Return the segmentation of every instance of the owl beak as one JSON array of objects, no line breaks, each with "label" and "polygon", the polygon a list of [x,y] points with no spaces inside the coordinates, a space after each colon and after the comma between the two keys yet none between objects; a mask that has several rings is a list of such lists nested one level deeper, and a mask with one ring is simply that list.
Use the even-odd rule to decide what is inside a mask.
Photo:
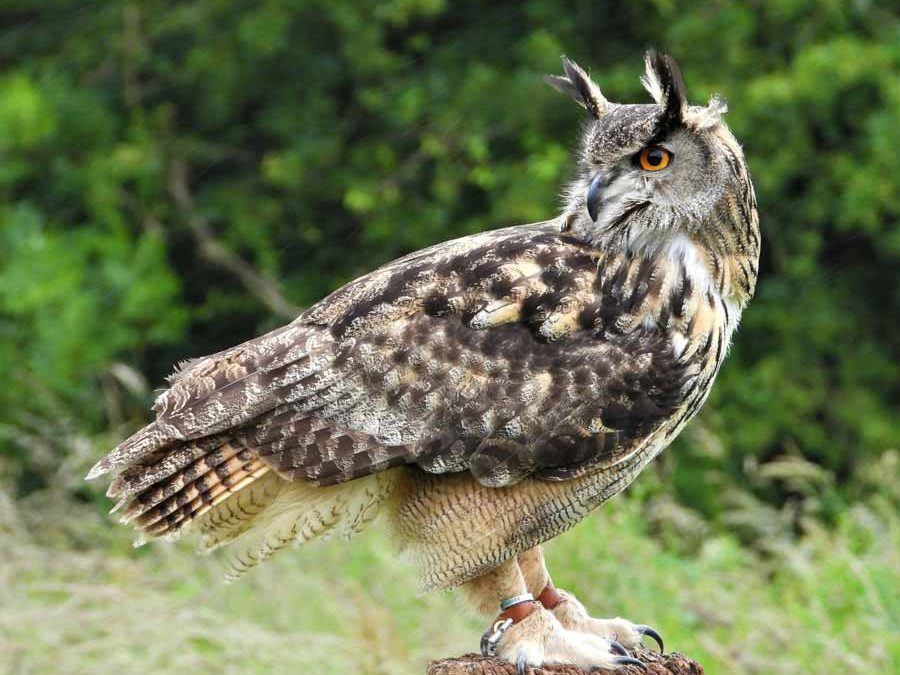
[{"label": "owl beak", "polygon": [[592,221],[596,222],[599,211],[602,193],[602,189],[604,182],[604,177],[602,173],[597,173],[591,181],[587,194],[586,201],[587,209]]}]

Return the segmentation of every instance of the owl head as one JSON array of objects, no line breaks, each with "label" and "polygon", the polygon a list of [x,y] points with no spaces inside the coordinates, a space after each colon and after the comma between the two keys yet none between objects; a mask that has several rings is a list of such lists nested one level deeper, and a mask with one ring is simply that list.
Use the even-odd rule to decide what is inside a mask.
[{"label": "owl head", "polygon": [[[707,106],[692,106],[687,102],[685,86],[676,62],[669,56],[650,51],[645,55],[646,71],[641,80],[654,102],[647,104],[620,104],[607,101],[597,84],[574,62],[563,56],[564,76],[547,76],[546,82],[584,107],[590,116],[583,133],[575,178],[565,191],[564,228],[595,245],[617,245],[633,253],[659,246],[679,234],[710,242],[710,246],[725,246],[736,237],[727,236],[731,230],[749,227],[750,223],[732,222],[753,217],[752,187],[740,147],[721,119],[727,108],[723,100],[714,96]],[[743,211],[727,207],[731,196],[748,205]]]}]

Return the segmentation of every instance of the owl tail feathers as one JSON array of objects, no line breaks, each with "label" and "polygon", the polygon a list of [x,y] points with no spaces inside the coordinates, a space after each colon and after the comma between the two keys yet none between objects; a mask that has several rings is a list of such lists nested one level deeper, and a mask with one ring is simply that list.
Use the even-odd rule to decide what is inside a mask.
[{"label": "owl tail feathers", "polygon": [[141,532],[136,546],[151,538],[176,538],[190,530],[187,526],[241,492],[272,471],[255,452],[237,440],[219,437],[202,439],[150,452],[124,467],[108,487],[107,496],[119,498],[111,513],[120,512],[122,523],[134,525]]}]

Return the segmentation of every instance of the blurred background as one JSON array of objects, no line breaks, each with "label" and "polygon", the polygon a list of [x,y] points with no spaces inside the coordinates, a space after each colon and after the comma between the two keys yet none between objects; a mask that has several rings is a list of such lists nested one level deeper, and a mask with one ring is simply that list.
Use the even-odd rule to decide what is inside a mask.
[{"label": "blurred background", "polygon": [[451,237],[555,216],[581,118],[579,109],[540,82],[565,53],[590,69],[611,101],[647,101],[638,81],[644,48],[653,45],[678,57],[695,103],[718,91],[731,103],[726,120],[745,147],[757,190],[764,241],[759,289],[707,406],[677,442],[625,493],[548,548],[558,585],[575,591],[596,616],[622,615],[660,628],[668,646],[704,662],[708,673],[866,673],[900,671],[900,330],[900,171],[900,24],[890,2],[817,0],[456,3],[433,0],[346,1],[14,2],[0,2],[0,628],[0,673],[345,673],[420,674],[428,659],[475,650],[483,624],[445,594],[416,598],[411,572],[375,526],[351,546],[338,541],[286,553],[236,585],[223,585],[219,560],[194,556],[188,543],[131,548],[131,534],[106,513],[105,485],[83,483],[84,472],[111,446],[147,421],[153,393],[178,360],[218,351],[287,321],[330,290],[392,258]]}]

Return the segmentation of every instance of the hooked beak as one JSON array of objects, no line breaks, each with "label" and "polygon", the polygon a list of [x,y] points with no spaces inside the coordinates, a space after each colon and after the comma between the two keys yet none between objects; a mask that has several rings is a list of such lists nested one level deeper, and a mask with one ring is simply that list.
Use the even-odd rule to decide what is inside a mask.
[{"label": "hooked beak", "polygon": [[586,203],[587,209],[592,221],[596,222],[600,206],[602,189],[604,182],[604,177],[602,173],[597,173],[591,181],[587,192]]}]

